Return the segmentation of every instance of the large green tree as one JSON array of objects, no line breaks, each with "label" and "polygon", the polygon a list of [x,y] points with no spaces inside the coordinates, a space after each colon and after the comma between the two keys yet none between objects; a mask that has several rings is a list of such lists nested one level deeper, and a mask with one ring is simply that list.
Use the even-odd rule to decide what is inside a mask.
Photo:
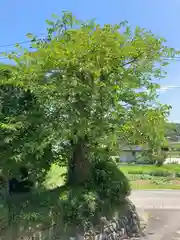
[{"label": "large green tree", "polygon": [[[2,170],[6,173],[14,173],[20,165],[27,165],[37,179],[42,182],[42,176],[47,173],[52,163],[56,162],[67,167],[67,175],[64,189],[69,191],[67,201],[63,201],[64,215],[61,213],[65,220],[77,223],[85,214],[87,218],[95,215],[98,211],[102,213],[103,207],[107,208],[112,206],[115,202],[119,205],[119,200],[129,193],[129,185],[125,177],[111,159],[111,155],[118,155],[122,146],[129,144],[146,144],[157,152],[164,140],[164,129],[165,121],[168,115],[169,107],[158,102],[158,95],[156,91],[159,87],[157,80],[165,76],[163,69],[167,64],[166,59],[175,55],[175,50],[166,47],[164,39],[158,38],[149,31],[137,27],[133,29],[125,22],[114,25],[108,24],[101,26],[92,21],[88,22],[79,21],[69,13],[64,13],[62,18],[55,17],[55,21],[48,21],[47,39],[41,41],[29,33],[28,36],[32,41],[31,49],[17,49],[16,53],[8,54],[9,57],[15,61],[15,68],[9,72],[3,71],[0,79],[1,87],[1,99],[0,130],[1,135],[0,144],[0,163]],[[50,196],[56,201],[56,209],[50,204],[50,212],[57,212],[59,198],[49,193],[44,199],[45,206]],[[83,190],[78,195],[73,191],[79,187]]]},{"label": "large green tree", "polygon": [[[174,56],[175,52],[164,45],[164,39],[159,38],[148,31],[138,27],[131,29],[127,23],[112,25],[108,24],[101,26],[93,22],[86,22],[78,21],[70,13],[65,13],[63,17],[54,21],[47,21],[49,25],[47,41],[40,41],[29,34],[28,36],[33,39],[32,47],[34,51],[25,50],[21,56],[14,54],[10,55],[16,62],[16,70],[8,81],[8,83],[32,92],[36,98],[39,108],[42,112],[41,119],[44,123],[39,123],[46,133],[41,137],[42,145],[36,138],[30,140],[34,151],[43,149],[42,144],[54,146],[58,149],[63,141],[69,141],[68,150],[65,154],[68,168],[68,184],[85,183],[89,178],[92,161],[117,150],[117,142],[129,143],[134,142],[141,143],[148,142],[153,139],[159,144],[159,138],[163,137],[158,126],[166,118],[169,108],[158,103],[156,89],[160,86],[154,80],[164,77],[163,66],[167,65],[166,58]],[[18,118],[22,124],[22,128],[25,128],[24,113]]]}]

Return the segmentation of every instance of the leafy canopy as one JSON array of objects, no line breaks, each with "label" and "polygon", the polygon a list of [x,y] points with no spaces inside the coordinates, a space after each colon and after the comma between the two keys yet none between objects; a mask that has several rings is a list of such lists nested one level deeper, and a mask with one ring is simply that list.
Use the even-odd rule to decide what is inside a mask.
[{"label": "leafy canopy", "polygon": [[[156,36],[151,32],[138,27],[133,29],[125,22],[113,25],[107,24],[101,26],[93,21],[85,22],[77,20],[71,13],[65,12],[61,19],[54,15],[54,21],[48,21],[47,36],[46,40],[40,40],[31,34],[27,34],[32,41],[31,50],[18,47],[17,52],[7,55],[16,62],[16,69],[10,78],[1,81],[1,85],[10,84],[25,91],[30,91],[36,98],[36,103],[32,109],[16,115],[11,118],[16,123],[20,123],[10,134],[17,133],[19,127],[21,133],[26,132],[27,126],[31,126],[30,119],[34,125],[38,126],[34,134],[27,138],[22,137],[24,143],[14,148],[21,149],[26,152],[23,162],[31,151],[33,157],[29,161],[36,165],[33,158],[45,149],[50,143],[56,153],[61,150],[62,142],[72,139],[75,143],[78,139],[87,137],[90,144],[90,153],[97,153],[98,145],[101,150],[105,146],[117,151],[117,144],[137,143],[142,144],[147,143],[157,147],[163,139],[164,122],[168,114],[169,107],[158,102],[158,95],[156,90],[160,87],[155,81],[166,76],[163,67],[168,64],[166,59],[175,55],[176,51],[165,46],[165,40]],[[42,167],[46,162],[41,159]],[[11,154],[17,155],[17,150]],[[10,119],[7,124],[12,125]],[[5,121],[1,120],[1,126]]]},{"label": "leafy canopy", "polygon": [[[79,21],[69,13],[64,13],[61,18],[54,16],[54,21],[47,21],[47,39],[41,40],[29,33],[26,35],[32,40],[31,49],[24,49],[17,45],[17,52],[6,55],[15,61],[15,67],[0,67],[1,112],[0,117],[0,168],[6,173],[14,174],[20,165],[27,165],[37,179],[43,181],[44,174],[48,171],[52,163],[57,162],[67,166],[73,158],[74,149],[81,141],[86,148],[86,153],[82,147],[76,155],[84,164],[85,174],[91,171],[90,187],[84,189],[81,184],[78,189],[70,187],[67,192],[62,188],[63,193],[59,199],[59,189],[40,193],[38,197],[32,194],[32,200],[19,201],[20,209],[15,202],[15,209],[20,210],[19,217],[21,217],[25,206],[31,201],[33,211],[30,215],[34,222],[36,217],[47,221],[60,216],[66,222],[70,223],[74,222],[76,226],[83,220],[92,218],[101,211],[108,210],[112,215],[112,208],[119,206],[119,200],[123,200],[129,192],[128,180],[111,160],[109,155],[118,154],[122,145],[127,144],[148,144],[152,149],[152,153],[157,152],[164,140],[165,121],[169,111],[169,106],[159,104],[157,90],[159,86],[156,81],[166,76],[163,68],[167,65],[166,59],[175,55],[176,51],[165,46],[165,40],[156,36],[149,31],[138,27],[132,29],[126,21],[115,25],[106,24],[102,26],[93,21]],[[37,199],[41,210],[35,208],[34,204]],[[80,170],[81,161],[77,162],[76,166]],[[83,173],[79,171],[79,177],[82,178]],[[25,212],[26,219],[30,216]],[[62,213],[61,209],[66,209]]]}]

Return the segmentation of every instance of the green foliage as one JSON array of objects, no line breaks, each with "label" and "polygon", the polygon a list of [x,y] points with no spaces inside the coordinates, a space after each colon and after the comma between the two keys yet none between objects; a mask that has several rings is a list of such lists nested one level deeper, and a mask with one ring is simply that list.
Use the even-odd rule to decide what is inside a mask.
[{"label": "green foliage", "polygon": [[[17,63],[15,69],[9,74],[0,78],[2,94],[1,103],[4,109],[0,116],[0,132],[3,137],[0,142],[0,149],[1,165],[3,172],[14,174],[19,165],[27,165],[37,179],[42,183],[42,177],[47,174],[50,167],[56,160],[59,165],[67,166],[69,176],[71,171],[80,181],[75,178],[79,185],[72,189],[70,183],[66,194],[64,218],[68,223],[75,221],[79,222],[89,215],[95,216],[97,211],[102,212],[102,208],[115,205],[129,193],[130,189],[127,179],[119,170],[115,164],[109,162],[109,156],[113,153],[118,153],[122,144],[147,144],[155,152],[164,144],[164,131],[165,121],[169,112],[169,106],[161,105],[157,99],[159,85],[154,83],[154,80],[165,76],[163,68],[168,63],[164,60],[175,55],[176,51],[166,46],[164,39],[158,37],[149,31],[138,27],[133,30],[127,23],[98,25],[93,21],[79,21],[69,13],[65,12],[61,18],[55,17],[55,20],[48,21],[47,36],[46,40],[40,40],[28,32],[28,37],[32,39],[31,52],[18,46],[16,53],[6,54]],[[52,191],[47,201],[56,201],[56,206],[61,207],[56,197],[52,198]]]},{"label": "green foliage", "polygon": [[[33,228],[35,228],[38,223],[49,225],[53,222],[59,222],[61,225],[61,229],[64,230],[71,228],[77,229],[75,228],[86,229],[88,222],[95,224],[97,224],[101,216],[108,216],[111,218],[117,209],[121,209],[121,205],[123,202],[124,198],[130,191],[129,183],[127,179],[114,163],[105,161],[103,162],[95,162],[94,169],[92,169],[92,176],[91,181],[84,186],[81,186],[70,188],[63,186],[59,188],[51,190],[44,190],[25,195],[20,195],[9,197],[10,214],[13,214],[12,224],[22,223],[27,224]],[[57,174],[62,174],[61,168],[59,173],[56,171]]]},{"label": "green foliage", "polygon": [[[0,65],[0,75],[2,82],[0,88],[1,96],[0,100],[1,104],[0,127],[1,138],[0,145],[0,154],[1,160],[0,167],[5,175],[14,175],[18,174],[18,170],[20,166],[25,165],[31,169],[31,173],[34,180],[44,176],[44,170],[49,168],[50,162],[48,161],[53,159],[53,155],[50,148],[49,142],[45,142],[43,141],[47,135],[47,131],[44,126],[43,112],[42,109],[36,100],[35,96],[29,89],[25,89],[21,87],[10,84],[7,82],[13,75],[17,71],[17,67],[5,65]],[[34,161],[36,161],[36,165],[34,165]]]},{"label": "green foliage", "polygon": [[97,209],[100,202],[97,195],[96,191],[91,191],[83,189],[79,188],[81,189],[72,189],[68,192],[67,197],[63,204],[63,214],[62,219],[63,217],[63,222],[70,225],[73,224],[74,226],[78,226],[78,225],[82,228],[83,228],[82,224],[86,221],[91,220],[92,221],[96,214]]},{"label": "green foliage", "polygon": [[166,177],[174,175],[170,172],[168,172],[164,170],[158,169],[160,170],[155,170],[155,171],[148,173],[152,176],[155,176]]},{"label": "green foliage", "polygon": [[165,176],[155,176],[155,175],[153,176],[149,174],[140,174],[138,175],[134,174],[130,174],[129,173],[128,178],[131,181],[146,180],[146,181],[148,180],[152,182],[154,181],[158,181],[162,183],[162,182],[166,183],[171,181],[173,179],[171,175]]},{"label": "green foliage", "polygon": [[162,166],[165,161],[166,160],[168,156],[167,152],[161,151],[157,154],[156,153],[154,157],[153,155],[154,159],[156,159],[156,165],[158,166]]},{"label": "green foliage", "polygon": [[143,174],[143,170],[137,170],[139,169],[135,170],[137,169],[133,170],[128,170],[128,174],[132,174],[139,175]]},{"label": "green foliage", "polygon": [[97,187],[100,195],[102,199],[104,199],[108,198],[113,205],[113,201],[117,202],[124,198],[124,197],[130,193],[130,188],[127,179],[123,173],[118,169],[116,164],[112,162],[108,161],[106,161],[100,160],[102,161],[97,161],[93,164],[92,175],[93,185]]},{"label": "green foliage", "polygon": [[160,185],[164,184],[164,185],[168,183],[169,183],[169,179],[165,178],[163,179],[154,179],[151,181],[153,184]]},{"label": "green foliage", "polygon": [[90,181],[85,184],[85,187],[74,188],[69,190],[63,205],[63,210],[64,222],[71,224],[84,226],[80,225],[85,222],[90,221],[93,223],[97,223],[99,219],[101,212],[101,216],[105,215],[109,215],[113,216],[115,210],[123,200],[130,192],[130,188],[129,183],[125,175],[118,169],[116,164],[109,161],[102,161],[95,161],[91,170],[91,177]]},{"label": "green foliage", "polygon": [[168,157],[168,153],[165,151],[163,151],[158,149],[155,151],[150,151],[148,154],[149,159],[149,163],[154,164],[156,164],[158,166],[162,166],[167,158]]},{"label": "green foliage", "polygon": [[[159,144],[159,148],[158,149],[158,145],[157,145],[149,151],[144,153],[143,155],[143,159],[146,159],[141,163],[145,162],[143,163],[150,164],[156,164],[158,166],[162,166],[167,158],[168,158],[168,156],[169,150],[168,152],[163,150],[162,151]],[[164,148],[164,145],[163,146]]]},{"label": "green foliage", "polygon": [[[64,141],[70,137],[75,137],[73,133],[76,132],[76,137],[84,137],[85,133],[90,138],[100,141],[105,139],[106,143],[116,144],[117,137],[127,141],[139,141],[137,142],[152,141],[156,145],[162,137],[162,133],[154,134],[158,130],[162,128],[156,127],[164,118],[168,109],[166,106],[160,106],[157,102],[154,108],[151,105],[152,100],[155,101],[156,95],[157,84],[152,83],[151,79],[162,77],[163,73],[156,63],[165,64],[164,57],[171,56],[175,54],[174,50],[170,51],[167,47],[163,45],[164,40],[155,36],[149,31],[138,28],[133,32],[128,25],[121,24],[112,26],[107,24],[101,27],[95,23],[79,22],[69,13],[66,13],[61,20],[55,20],[54,24],[48,21],[51,26],[48,30],[59,35],[54,37],[52,32],[49,43],[33,43],[32,47],[36,48],[36,53],[30,53],[25,51],[17,63],[18,71],[9,81],[16,85],[20,85],[25,88],[29,87],[37,97],[43,107],[49,108],[49,115],[45,116],[46,128],[51,127],[46,123],[50,123],[53,127],[52,138],[59,140],[60,136]],[[137,131],[136,125],[138,123],[140,131]],[[27,60],[30,63],[27,69]],[[48,81],[46,76],[44,76],[49,73]],[[139,93],[138,89],[142,89]]]},{"label": "green foliage", "polygon": [[167,123],[166,125],[166,129],[165,136],[168,137],[169,141],[173,141],[174,142],[178,141],[178,137],[180,137],[180,124],[178,123]]}]

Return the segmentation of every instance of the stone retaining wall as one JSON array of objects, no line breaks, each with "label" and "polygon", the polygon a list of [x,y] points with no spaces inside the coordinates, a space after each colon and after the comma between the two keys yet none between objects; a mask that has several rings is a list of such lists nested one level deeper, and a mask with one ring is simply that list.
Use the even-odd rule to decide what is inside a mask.
[{"label": "stone retaining wall", "polygon": [[4,238],[0,238],[4,240],[28,240],[26,239],[33,240],[56,240],[60,239],[65,240],[108,240],[131,239],[138,239],[142,235],[147,223],[147,218],[145,222],[141,220],[143,219],[139,216],[135,207],[129,199],[126,199],[126,203],[120,207],[121,209],[116,215],[113,219],[106,219],[106,217],[101,217],[99,221],[99,227],[93,227],[89,228],[89,230],[84,233],[80,233],[75,236],[70,236],[68,232],[64,235],[62,232],[60,225],[57,225],[45,230],[40,230],[36,232],[32,232],[31,234],[22,233],[12,232],[8,231],[8,235]]},{"label": "stone retaining wall", "polygon": [[126,203],[125,208],[120,218],[119,219],[115,218],[114,219],[109,221],[104,217],[103,217],[99,220],[103,223],[103,227],[99,233],[91,231],[87,233],[84,234],[84,237],[77,237],[76,240],[83,240],[81,239],[90,240],[108,240],[129,239],[137,239],[143,235],[144,235],[144,231],[147,224],[147,219],[143,219],[143,217],[139,216],[135,207],[131,201],[126,199]]}]

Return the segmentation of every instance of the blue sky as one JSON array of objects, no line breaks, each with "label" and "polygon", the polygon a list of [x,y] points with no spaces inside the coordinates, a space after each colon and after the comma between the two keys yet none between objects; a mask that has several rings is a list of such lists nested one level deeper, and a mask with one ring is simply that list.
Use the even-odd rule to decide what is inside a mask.
[{"label": "blue sky", "polygon": [[[72,11],[78,18],[87,19],[96,18],[99,23],[117,23],[123,20],[128,20],[131,25],[134,26],[138,25],[152,30],[154,33],[166,38],[169,46],[173,47],[180,50],[180,32],[179,28],[180,18],[180,0],[128,0],[124,1],[118,0],[93,0],[89,1],[77,0],[68,0],[64,1],[60,0],[38,0],[25,1],[21,0],[13,1],[11,0],[1,1],[1,9],[0,20],[1,24],[0,28],[1,32],[0,42],[0,46],[26,40],[25,33],[30,32],[39,35],[44,33],[46,29],[45,19],[50,19],[52,13],[59,14],[64,10]],[[180,80],[180,61],[170,63],[167,69],[168,74],[166,79],[161,80],[162,90],[160,93],[160,98],[161,102],[172,105],[172,110],[169,119],[171,121],[180,122],[180,111],[178,107],[180,99]],[[13,50],[12,47],[0,47],[0,51],[9,51]],[[7,61],[3,59],[0,59],[3,63]]]}]

